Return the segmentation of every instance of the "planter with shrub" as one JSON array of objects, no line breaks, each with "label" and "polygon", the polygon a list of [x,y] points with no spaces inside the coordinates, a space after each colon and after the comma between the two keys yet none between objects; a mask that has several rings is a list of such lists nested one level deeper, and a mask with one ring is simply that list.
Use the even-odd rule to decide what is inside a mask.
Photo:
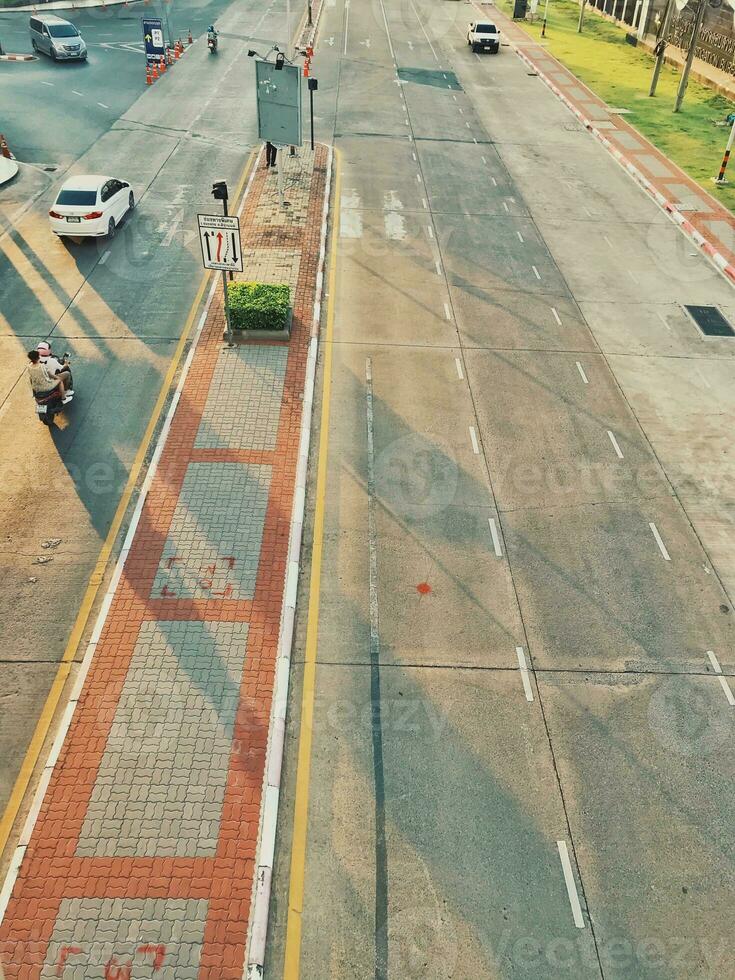
[{"label": "planter with shrub", "polygon": [[286,285],[275,285],[253,282],[232,281],[227,284],[230,311],[231,325],[234,332],[247,336],[289,338],[292,312],[290,302],[290,288]]}]

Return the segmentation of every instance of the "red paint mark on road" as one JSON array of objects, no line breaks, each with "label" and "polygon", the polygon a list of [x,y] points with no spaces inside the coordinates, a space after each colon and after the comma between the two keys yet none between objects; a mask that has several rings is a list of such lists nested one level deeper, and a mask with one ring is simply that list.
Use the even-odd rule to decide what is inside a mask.
[{"label": "red paint mark on road", "polygon": [[62,946],[60,952],[56,967],[56,977],[62,977],[68,957],[72,955],[77,955],[82,953],[83,951],[80,947],[72,946]]},{"label": "red paint mark on road", "polygon": [[432,587],[426,582],[420,582],[416,587],[417,592],[422,596],[430,594],[432,591]]},{"label": "red paint mark on road", "polygon": [[163,944],[156,945],[150,944],[145,944],[137,948],[137,952],[146,955],[153,955],[153,971],[156,972],[162,968],[166,954],[166,946]]},{"label": "red paint mark on road", "polygon": [[130,980],[132,973],[132,962],[118,965],[117,958],[113,956],[105,966],[104,976],[105,980]]},{"label": "red paint mark on road", "polygon": [[228,569],[234,569],[236,559],[232,556],[224,556],[222,559],[228,563]]},{"label": "red paint mark on road", "polygon": [[214,591],[212,595],[224,598],[230,598],[233,593],[233,586],[228,583],[223,591]]},{"label": "red paint mark on road", "polygon": [[183,560],[181,557],[173,555],[175,556],[170,556],[167,560],[167,569],[171,569],[175,563]]},{"label": "red paint mark on road", "polygon": [[165,598],[169,598],[176,597],[176,593],[168,588],[168,586],[164,585],[161,590],[161,596]]}]

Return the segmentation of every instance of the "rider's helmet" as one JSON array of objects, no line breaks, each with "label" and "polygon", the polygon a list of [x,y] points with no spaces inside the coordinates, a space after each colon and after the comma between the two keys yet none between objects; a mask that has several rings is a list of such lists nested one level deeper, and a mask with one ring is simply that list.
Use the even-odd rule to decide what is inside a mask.
[{"label": "rider's helmet", "polygon": [[46,342],[42,342],[37,345],[37,350],[41,358],[51,356],[51,350],[50,345]]}]

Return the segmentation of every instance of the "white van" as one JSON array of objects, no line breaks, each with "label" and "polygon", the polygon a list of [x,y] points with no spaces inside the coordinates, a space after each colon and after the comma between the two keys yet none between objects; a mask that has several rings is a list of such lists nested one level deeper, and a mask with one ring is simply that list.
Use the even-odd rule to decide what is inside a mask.
[{"label": "white van", "polygon": [[78,30],[74,25],[67,21],[54,15],[34,14],[29,21],[29,31],[32,45],[34,52],[40,52],[48,55],[54,60],[87,59],[87,47]]}]

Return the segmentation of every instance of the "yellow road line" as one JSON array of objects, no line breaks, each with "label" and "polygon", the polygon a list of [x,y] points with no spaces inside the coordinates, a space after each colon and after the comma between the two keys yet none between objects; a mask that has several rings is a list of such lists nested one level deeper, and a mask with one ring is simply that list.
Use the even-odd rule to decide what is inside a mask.
[{"label": "yellow road line", "polygon": [[[149,447],[186,345],[187,340],[209,279],[209,274],[204,274],[189,313],[177,347],[165,376],[151,416],[131,468],[130,474],[88,584],[57,672],[45,702],[0,822],[0,855],[3,854],[45,741],[74,659],[85,629],[119,531],[132,496]],[[257,151],[252,151],[246,163],[234,196],[236,201],[241,192]]]},{"label": "yellow road line", "polygon": [[298,980],[300,969],[301,930],[304,888],[309,793],[319,613],[328,447],[336,273],[336,256],[339,227],[339,209],[341,175],[339,165],[339,152],[335,149],[334,221],[332,231],[328,285],[328,303],[324,350],[324,367],[312,556],[303,684],[298,760],[296,779],[287,924],[283,980]]}]

